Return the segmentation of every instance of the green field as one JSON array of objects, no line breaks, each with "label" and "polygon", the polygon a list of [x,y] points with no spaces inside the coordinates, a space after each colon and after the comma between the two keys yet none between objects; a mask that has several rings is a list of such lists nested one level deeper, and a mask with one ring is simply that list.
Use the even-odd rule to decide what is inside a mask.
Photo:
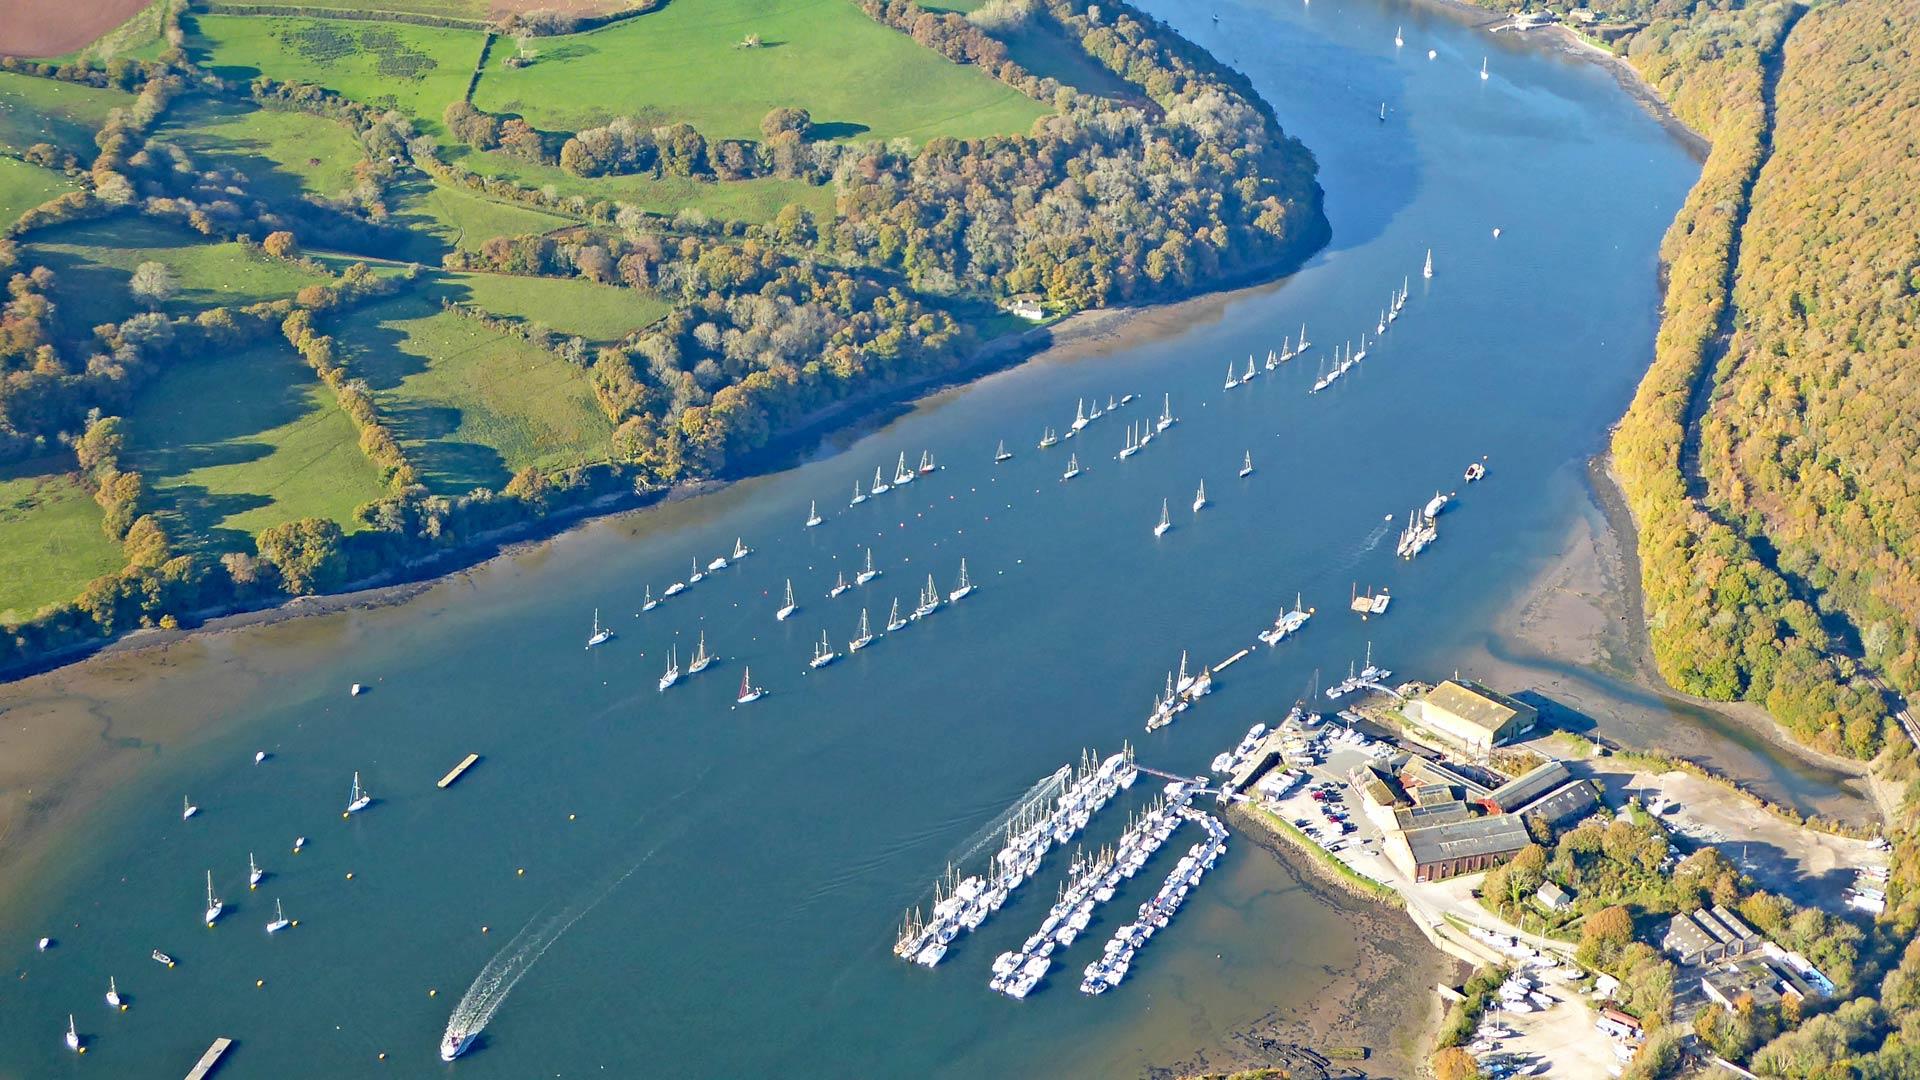
[{"label": "green field", "polygon": [[71,462],[39,461],[0,466],[0,624],[19,623],[47,604],[74,599],[93,578],[120,569],[126,562],[119,545],[108,538],[102,528],[102,513],[92,498],[70,475],[50,470],[71,466]]},{"label": "green field", "polygon": [[396,187],[399,197],[393,200],[392,222],[407,229],[417,240],[410,242],[406,250],[389,253],[394,257],[427,263],[439,263],[439,252],[449,247],[474,250],[493,237],[544,233],[576,223],[571,218],[485,197],[462,189],[425,180],[415,180]]},{"label": "green field", "polygon": [[444,494],[461,494],[478,487],[500,488],[519,469],[532,466],[549,470],[607,458],[612,427],[595,403],[585,372],[515,337],[497,334],[469,319],[446,312],[426,297],[406,297],[355,312],[348,321],[328,327],[347,349],[351,370],[374,388],[383,415],[429,488]]},{"label": "green field", "polygon": [[133,97],[120,91],[97,89],[56,80],[0,71],[0,142],[21,151],[38,142],[50,142],[90,161],[99,152],[92,139],[113,108],[131,105]]},{"label": "green field", "polygon": [[355,508],[384,494],[378,472],[358,448],[356,427],[302,360],[284,342],[274,339],[243,351],[211,354],[175,364],[137,395],[128,416],[129,444],[125,462],[145,474],[154,504],[181,542],[207,550],[251,550],[251,538],[271,525],[308,516],[332,518],[351,532]]},{"label": "green field", "polygon": [[75,185],[61,174],[8,156],[0,155],[0,227],[11,224],[24,212],[55,196],[75,189]]},{"label": "green field", "polygon": [[365,157],[360,143],[344,125],[305,113],[260,109],[250,104],[231,100],[195,98],[178,104],[155,137],[178,144],[193,154],[202,167],[227,166],[247,175],[254,194],[274,203],[296,200],[308,194],[331,198],[350,190],[356,182],[354,166]]},{"label": "green field", "polygon": [[390,23],[302,18],[205,15],[185,20],[189,55],[224,78],[246,80],[263,73],[277,79],[318,84],[360,102],[398,109],[415,117],[424,131],[441,133],[440,117],[448,104],[463,97],[484,40],[481,32]]},{"label": "green field", "polygon": [[542,189],[551,188],[559,194],[623,202],[654,213],[672,214],[684,209],[697,209],[716,219],[765,222],[788,203],[798,203],[824,222],[834,215],[835,190],[831,184],[813,185],[804,181],[771,177],[729,182],[705,182],[679,177],[623,176],[579,177],[558,168],[529,162],[500,153],[477,153],[457,146],[450,156],[483,175],[508,178],[526,186]]},{"label": "green field", "polygon": [[452,273],[437,276],[433,295],[474,305],[495,314],[514,316],[566,335],[577,335],[593,341],[614,341],[668,313],[668,305],[651,295],[621,286],[598,284],[580,279],[542,278],[476,273]]},{"label": "green field", "polygon": [[1109,97],[1144,97],[1144,91],[1128,83],[1102,64],[1091,57],[1048,16],[1036,15],[1019,28],[999,37],[1007,47],[1009,58],[1034,75],[1054,78],[1085,93]]},{"label": "green field", "polygon": [[[960,137],[1023,132],[1047,109],[974,68],[957,65],[871,18],[846,0],[677,0],[662,9],[589,34],[534,41],[535,62],[516,70],[506,66],[516,49],[506,40],[493,49],[474,104],[490,111],[521,114],[542,129],[577,130],[626,114],[654,124],[688,121],[709,138],[755,138],[765,112],[776,106],[804,106],[827,138]],[[736,47],[750,33],[763,38],[760,48]]]},{"label": "green field", "polygon": [[247,251],[234,243],[211,242],[195,233],[150,219],[123,216],[50,229],[33,234],[33,242],[27,245],[23,261],[44,263],[56,273],[55,293],[61,330],[69,335],[83,335],[99,323],[122,320],[145,308],[132,298],[128,285],[134,269],[143,262],[158,261],[172,269],[180,290],[162,310],[178,315],[214,306],[235,305],[288,296],[304,286],[330,279],[295,265]]}]

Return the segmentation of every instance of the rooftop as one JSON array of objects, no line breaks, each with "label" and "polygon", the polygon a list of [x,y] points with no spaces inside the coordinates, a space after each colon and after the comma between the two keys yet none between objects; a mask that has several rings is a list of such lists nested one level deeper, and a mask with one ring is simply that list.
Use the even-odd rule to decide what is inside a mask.
[{"label": "rooftop", "polygon": [[1558,761],[1549,761],[1494,789],[1487,798],[1503,813],[1510,813],[1536,798],[1554,790],[1566,782],[1571,775],[1565,765]]},{"label": "rooftop", "polygon": [[1475,818],[1416,829],[1404,833],[1404,838],[1416,866],[1483,855],[1515,853],[1532,841],[1521,819],[1504,815]]},{"label": "rooftop", "polygon": [[1424,700],[1429,707],[1438,708],[1489,733],[1496,733],[1517,716],[1535,712],[1530,707],[1471,680],[1445,680],[1426,695]]},{"label": "rooftop", "polygon": [[1397,825],[1404,832],[1472,819],[1473,815],[1464,802],[1452,800],[1447,802],[1424,803],[1416,807],[1394,810],[1394,818]]}]

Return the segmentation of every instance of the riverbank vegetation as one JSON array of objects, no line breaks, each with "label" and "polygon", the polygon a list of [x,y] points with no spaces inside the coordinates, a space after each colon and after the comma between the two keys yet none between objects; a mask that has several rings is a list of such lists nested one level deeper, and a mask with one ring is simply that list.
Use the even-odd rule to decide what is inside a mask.
[{"label": "riverbank vegetation", "polygon": [[97,48],[57,64],[0,57],[0,106],[1,195],[21,208],[0,225],[0,464],[12,466],[1,527],[47,555],[47,572],[0,599],[0,671],[130,631],[455,562],[503,532],[745,468],[770,442],[856,404],[969,369],[1012,296],[1032,293],[1053,313],[1171,298],[1285,270],[1326,239],[1313,159],[1235,74],[1124,4],[1030,3],[1017,20],[926,10],[904,0],[639,5],[607,17],[516,17],[490,25],[469,6],[413,3],[392,12],[156,5],[139,49]]}]

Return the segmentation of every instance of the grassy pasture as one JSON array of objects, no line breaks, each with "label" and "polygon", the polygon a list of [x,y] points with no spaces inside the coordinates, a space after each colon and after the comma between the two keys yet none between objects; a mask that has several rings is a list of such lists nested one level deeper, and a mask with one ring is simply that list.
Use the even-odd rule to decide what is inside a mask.
[{"label": "grassy pasture", "polygon": [[308,516],[331,518],[352,532],[352,513],[359,505],[385,494],[378,473],[359,449],[357,429],[306,365],[284,342],[274,339],[242,351],[207,355],[176,363],[136,395],[130,414],[127,463],[145,474],[155,506],[181,541],[208,550],[251,550],[252,537],[271,525]]},{"label": "grassy pasture", "polygon": [[1144,98],[1144,93],[1086,54],[1049,16],[1035,16],[1020,27],[999,37],[1007,47],[1009,58],[1036,76],[1050,76],[1085,93],[1108,97]]},{"label": "grassy pasture", "polygon": [[482,175],[507,178],[534,188],[551,188],[563,195],[624,202],[650,212],[672,214],[684,209],[700,210],[717,219],[765,222],[790,202],[811,210],[822,222],[833,217],[835,192],[832,184],[816,186],[803,181],[769,177],[730,182],[704,182],[678,177],[623,176],[579,177],[553,166],[537,164],[497,152],[478,153],[456,146],[449,156]]},{"label": "grassy pasture", "polygon": [[0,225],[11,224],[25,211],[55,196],[74,190],[75,185],[60,173],[0,154]]},{"label": "grassy pasture", "polygon": [[296,200],[307,194],[331,197],[347,191],[355,184],[354,167],[365,155],[358,141],[345,126],[310,114],[261,109],[243,102],[195,97],[182,101],[171,110],[157,137],[180,144],[205,164],[234,168],[248,176],[253,194],[276,203]]},{"label": "grassy pasture", "polygon": [[94,578],[119,569],[126,564],[120,546],[104,535],[100,507],[70,474],[60,471],[71,467],[71,458],[57,462],[43,460],[0,466],[0,624],[22,622],[46,604],[73,599]]},{"label": "grassy pasture", "polygon": [[578,335],[592,341],[614,341],[666,314],[669,306],[652,295],[621,286],[598,284],[580,279],[536,278],[477,273],[448,273],[437,278],[434,295],[468,303],[493,313],[540,323],[561,334]]},{"label": "grassy pasture", "polygon": [[[807,107],[823,137],[866,138],[970,136],[1022,132],[1047,109],[977,70],[960,66],[870,18],[846,0],[676,0],[663,9],[588,34],[534,42],[535,62],[518,70],[506,66],[516,49],[506,41],[492,51],[474,103],[490,111],[521,114],[543,129],[578,130],[626,114],[654,123],[688,121],[709,138],[760,138],[759,122],[773,106]],[[737,47],[749,33],[761,36],[761,48]]]},{"label": "grassy pasture", "polygon": [[184,20],[190,56],[224,78],[246,80],[262,73],[281,80],[315,83],[362,102],[398,109],[415,117],[423,131],[442,133],[440,118],[447,104],[463,96],[484,39],[478,31],[375,22],[305,18],[203,15]]},{"label": "grassy pasture", "polygon": [[421,179],[400,186],[401,196],[393,201],[392,222],[405,228],[416,238],[405,250],[389,253],[394,257],[434,264],[439,262],[440,253],[448,248],[477,249],[491,237],[546,233],[575,223],[571,218],[514,204],[498,201],[458,188]]},{"label": "grassy pasture", "polygon": [[517,338],[495,333],[469,319],[443,311],[427,296],[407,296],[359,311],[329,328],[346,348],[350,370],[373,386],[383,415],[429,488],[444,494],[460,494],[482,486],[499,489],[519,469],[530,466],[549,470],[606,458],[612,427],[595,402],[585,372]]},{"label": "grassy pasture", "polygon": [[90,161],[99,151],[92,141],[95,133],[104,123],[113,108],[130,106],[134,97],[116,90],[105,90],[10,72],[0,72],[0,142],[21,151],[38,142],[51,142]]}]

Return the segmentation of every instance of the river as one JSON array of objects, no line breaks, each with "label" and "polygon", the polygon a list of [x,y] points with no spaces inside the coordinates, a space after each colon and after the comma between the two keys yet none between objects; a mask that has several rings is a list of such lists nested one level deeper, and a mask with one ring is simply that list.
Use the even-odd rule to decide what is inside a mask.
[{"label": "river", "polygon": [[[1149,7],[1243,70],[1320,160],[1333,243],[1290,280],[1144,318],[1124,340],[1049,356],[936,396],[881,426],[840,435],[798,467],[702,498],[583,527],[547,546],[464,574],[404,606],[303,619],[102,663],[95,694],[85,667],[0,690],[10,724],[70,718],[102,730],[214,715],[198,733],[153,741],[150,764],[105,794],[10,893],[0,1003],[0,1075],[177,1077],[217,1033],[238,1038],[232,1076],[422,1076],[455,1000],[522,926],[581,916],[528,969],[456,1076],[1121,1076],[1192,1055],[1263,1014],[1313,1012],[1360,947],[1346,918],[1242,840],[1115,992],[1088,1000],[1065,974],[1020,1004],[987,992],[988,960],[1032,932],[1053,894],[1062,859],[933,972],[901,965],[889,952],[898,915],[1012,798],[1087,747],[1135,741],[1143,764],[1192,773],[1256,721],[1276,719],[1318,670],[1342,673],[1367,645],[1402,676],[1444,676],[1561,537],[1584,499],[1579,476],[1646,366],[1656,321],[1656,243],[1697,171],[1685,148],[1598,67],[1514,38],[1474,32],[1438,9],[1379,3],[1222,2],[1211,14],[1156,0]],[[1298,591],[1319,611],[1303,636],[1243,661],[1170,730],[1146,737],[1142,718],[1181,651],[1212,662],[1246,645]],[[823,628],[843,650],[864,604],[878,623],[931,575],[950,590],[963,556],[979,589],[972,597],[817,673],[805,663]],[[1412,287],[1406,313],[1355,371],[1324,394],[1305,393],[1329,347],[1366,333],[1404,277]],[[1402,564],[1385,520],[1457,488],[1433,551]],[[1230,392],[1222,377],[1306,321],[1310,355]],[[930,448],[942,468],[863,506],[847,506],[854,484]],[[639,603],[739,538],[755,554],[642,616]],[[701,631],[723,661],[663,694],[654,689],[670,645],[685,661]],[[1043,427],[1066,428],[1076,403],[1140,395],[1058,448],[1036,449]],[[1181,421],[1136,458],[1117,461],[1126,425],[1155,415],[1166,393]],[[1392,612],[1365,625],[1344,609],[1352,586],[1392,588]],[[834,601],[824,592],[871,547],[883,577]],[[198,924],[208,868],[229,906],[217,930]],[[1076,973],[1118,920],[1111,912],[1064,959]],[[356,769],[378,801],[348,821],[340,813]],[[471,750],[485,759],[449,791],[432,782]],[[270,939],[261,929],[277,896],[300,925]],[[78,1059],[59,1045],[71,1011],[92,1050]],[[785,624],[771,617],[789,577],[803,609]],[[734,707],[743,664],[769,696]],[[583,650],[595,608],[618,636]],[[1153,888],[1162,860],[1119,898],[1129,908]],[[115,1015],[100,1000],[112,974],[132,1005]],[[271,872],[259,891],[245,888],[249,851]],[[1490,478],[1467,488],[1460,471],[1485,455]],[[1152,537],[1164,498],[1175,528]],[[1087,473],[1060,482],[1070,452]],[[828,520],[803,530],[810,499]],[[1212,505],[1188,509],[1202,479]]]}]

